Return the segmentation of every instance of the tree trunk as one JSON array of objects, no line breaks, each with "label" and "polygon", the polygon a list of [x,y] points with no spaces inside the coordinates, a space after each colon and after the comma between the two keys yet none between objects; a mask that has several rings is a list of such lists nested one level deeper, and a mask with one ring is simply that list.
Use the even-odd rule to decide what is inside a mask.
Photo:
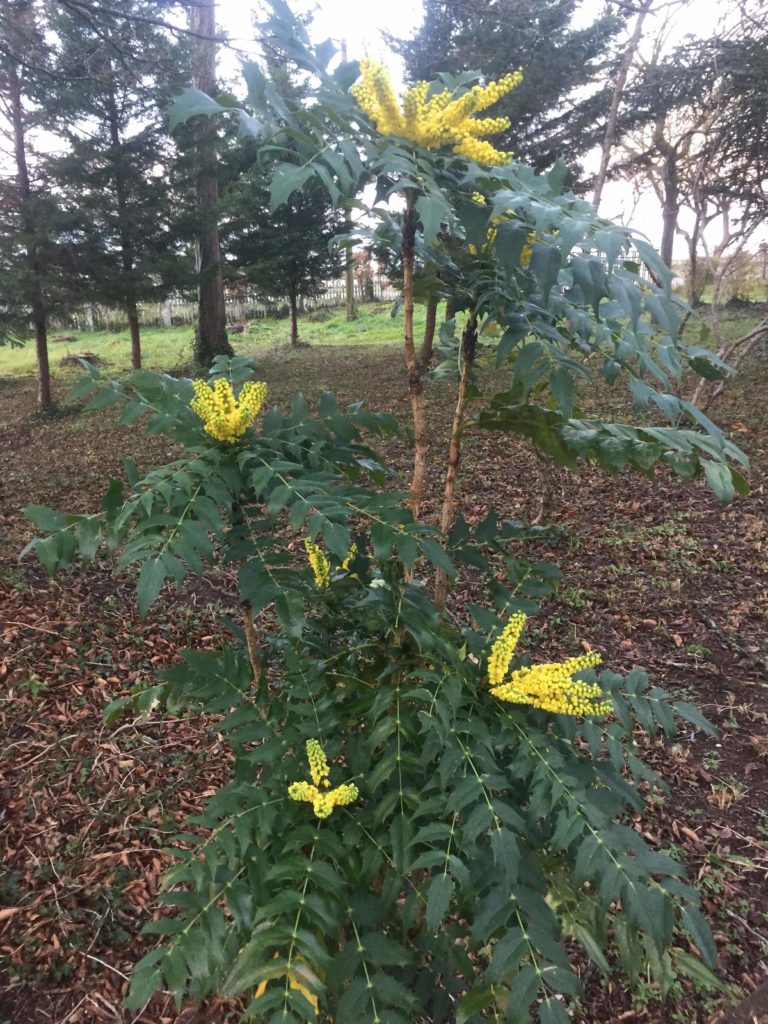
[{"label": "tree trunk", "polygon": [[47,342],[47,325],[44,315],[34,321],[36,344],[36,351],[38,370],[38,404],[40,408],[47,409],[51,408],[53,403]]},{"label": "tree trunk", "polygon": [[[345,283],[346,321],[353,321],[358,318],[355,301],[354,290],[354,256],[351,249],[347,249],[345,260]],[[351,210],[345,213],[345,230],[347,234],[351,234],[352,228]]]},{"label": "tree trunk", "polygon": [[680,206],[679,194],[678,153],[665,137],[664,133],[666,125],[664,118],[660,118],[655,125],[653,143],[663,159],[661,174],[661,186],[663,191],[662,208],[662,236],[660,250],[661,257],[667,266],[671,268],[675,233],[676,232]]},{"label": "tree trunk", "polygon": [[[354,296],[354,257],[351,249],[347,249],[345,260],[345,290],[346,320],[350,322],[358,319]],[[345,214],[345,232],[349,235],[352,230],[352,224],[351,209],[346,209]],[[345,37],[341,39],[341,60],[344,65],[347,61],[347,42]]]},{"label": "tree trunk", "polygon": [[432,357],[436,327],[437,312],[439,300],[437,295],[430,295],[427,302],[424,335],[419,360],[420,366],[423,372],[428,368]]},{"label": "tree trunk", "polygon": [[698,269],[698,255],[697,250],[698,234],[694,231],[689,249],[689,267],[688,292],[688,301],[690,306],[695,308],[699,304]]},{"label": "tree trunk", "polygon": [[679,197],[677,167],[674,157],[665,159],[663,174],[664,192],[664,200],[662,210],[662,220],[663,226],[660,253],[665,264],[671,268],[673,256],[674,239],[679,213]]},{"label": "tree trunk", "polygon": [[[467,321],[462,335],[461,352],[462,362],[457,399],[450,436],[448,462],[445,481],[440,526],[442,541],[446,542],[454,521],[455,497],[456,484],[461,455],[461,436],[464,424],[464,415],[468,399],[467,390],[476,353],[477,339],[477,316],[473,312]],[[445,608],[448,591],[448,578],[444,570],[440,569],[436,572],[434,599],[436,607],[442,612]]]},{"label": "tree trunk", "polygon": [[31,317],[35,332],[38,379],[38,406],[44,409],[52,407],[53,403],[47,343],[47,316],[42,285],[43,270],[37,249],[34,215],[32,211],[32,194],[26,155],[24,119],[21,97],[21,82],[17,66],[11,62],[7,74],[8,92],[11,115],[17,183],[20,201],[21,227],[26,247],[26,260],[31,272],[31,288],[30,295]]},{"label": "tree trunk", "polygon": [[132,370],[140,369],[142,364],[141,349],[141,343],[139,319],[135,303],[128,311],[128,318],[131,341],[131,360]]},{"label": "tree trunk", "polygon": [[292,347],[297,347],[299,343],[298,328],[298,318],[297,297],[294,290],[289,295],[290,317],[290,343]]},{"label": "tree trunk", "polygon": [[446,322],[452,320],[455,316],[455,300],[453,296],[449,296],[446,300],[445,316],[444,318]]},{"label": "tree trunk", "polygon": [[123,171],[123,151],[118,112],[114,91],[110,89],[106,97],[106,102],[113,159],[115,195],[117,202],[118,220],[124,288],[124,302],[128,318],[131,341],[131,365],[134,370],[141,368],[141,342],[134,271],[135,267],[133,242],[129,220],[127,189]]},{"label": "tree trunk", "polygon": [[[196,119],[195,138],[198,165],[196,182],[198,215],[200,224],[197,242],[199,283],[198,288],[198,319],[196,330],[194,353],[196,362],[203,367],[209,367],[217,355],[233,356],[234,352],[227,338],[225,309],[218,224],[219,189],[217,171],[217,136],[215,123],[212,118],[202,116]],[[215,0],[202,1],[190,8],[189,19],[191,29],[204,38],[197,39],[193,83],[195,87],[212,95],[216,90]]]},{"label": "tree trunk", "polygon": [[702,188],[702,178],[706,163],[706,157],[699,160],[694,179],[693,192],[693,198],[694,226],[688,238],[689,259],[688,302],[691,307],[696,307],[700,300],[700,291],[698,249],[700,237],[707,224],[707,197]]},{"label": "tree trunk", "polygon": [[611,154],[616,141],[620,105],[629,72],[636,55],[642,36],[642,28],[644,20],[655,0],[644,0],[638,11],[633,32],[623,56],[614,87],[602,146],[600,166],[595,183],[592,201],[595,208],[599,207],[609,167]]},{"label": "tree trunk", "polygon": [[413,264],[416,223],[415,197],[412,191],[406,193],[406,207],[403,218],[402,249],[403,276],[404,343],[408,375],[409,395],[411,403],[414,432],[414,465],[409,497],[409,506],[415,519],[419,518],[424,489],[426,472],[427,442],[426,421],[423,394],[423,376],[416,356],[413,332]]}]

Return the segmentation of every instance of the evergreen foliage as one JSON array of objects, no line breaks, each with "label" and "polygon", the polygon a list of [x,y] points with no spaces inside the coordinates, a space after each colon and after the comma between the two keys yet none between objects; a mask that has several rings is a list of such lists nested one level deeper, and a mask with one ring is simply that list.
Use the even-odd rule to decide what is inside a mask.
[{"label": "evergreen foliage", "polygon": [[187,80],[184,64],[185,53],[155,26],[135,18],[162,11],[164,4],[148,5],[145,0],[119,0],[120,16],[96,26],[65,8],[53,16],[48,27],[56,39],[55,79],[49,106],[56,119],[56,130],[67,143],[66,153],[48,161],[47,166],[79,226],[87,256],[80,268],[88,283],[89,301],[125,311],[133,341],[132,363],[135,369],[141,364],[137,303],[165,297],[172,288],[189,282],[192,269],[179,232],[183,207],[190,198],[181,190],[174,149],[168,137],[164,114],[170,94]]},{"label": "evergreen foliage", "polygon": [[260,153],[260,146],[246,140],[229,162],[236,179],[225,191],[222,203],[222,243],[226,262],[238,270],[234,282],[246,282],[264,297],[286,296],[289,302],[292,345],[298,344],[297,314],[301,298],[321,295],[324,282],[340,273],[343,262],[334,241],[342,230],[342,217],[333,208],[324,189],[320,187],[295,194],[275,209],[271,208],[270,184],[274,165]]},{"label": "evergreen foliage", "polygon": [[[567,1002],[582,991],[571,957],[573,942],[603,974],[619,967],[630,984],[648,975],[663,987],[675,971],[714,987],[714,942],[681,866],[626,824],[664,784],[638,755],[635,728],[674,735],[676,716],[708,731],[698,710],[651,685],[644,672],[595,674],[597,651],[554,662],[520,638],[525,619],[558,583],[556,567],[524,557],[518,546],[537,532],[489,513],[474,526],[452,512],[468,395],[482,404],[479,427],[525,437],[562,465],[594,462],[609,472],[668,467],[685,479],[701,474],[724,501],[745,488],[743,453],[676,391],[683,365],[711,372],[708,356],[681,343],[669,271],[643,240],[599,217],[590,205],[563,191],[564,167],[539,177],[520,163],[491,168],[445,147],[432,131],[434,110],[406,96],[401,109],[385,72],[368,64],[353,95],[356,66],[328,72],[329,47],[317,52],[281,0],[268,27],[287,55],[316,80],[314,103],[287,106],[272,80],[249,69],[250,101],[269,142],[290,137],[291,148],[271,179],[273,209],[321,186],[341,209],[366,175],[379,183],[373,219],[402,259],[405,344],[417,466],[424,457],[421,383],[412,337],[414,261],[435,266],[450,280],[463,331],[444,326],[438,380],[458,382],[440,527],[420,519],[421,497],[394,490],[370,438],[401,429],[392,417],[340,405],[326,392],[314,412],[296,395],[288,412],[259,413],[264,391],[247,359],[216,359],[208,383],[137,373],[120,382],[104,382],[95,371],[78,388],[95,409],[122,404],[122,423],[147,418],[147,428],[179,444],[178,459],[143,476],[130,465],[128,488],[113,480],[100,514],[69,516],[35,506],[26,513],[43,534],[30,544],[51,573],[106,549],[119,551],[120,568],[138,567],[137,600],[145,614],[166,585],[215,563],[236,568],[243,629],[231,627],[239,643],[215,654],[186,651],[183,662],[113,705],[111,713],[156,706],[206,712],[233,753],[232,777],[177,841],[177,859],[161,899],[175,912],[147,929],[164,938],[136,967],[127,1005],[140,1008],[158,987],[198,1000],[213,992],[245,998],[247,1018],[255,1021],[480,1022],[568,1024]],[[609,384],[624,379],[639,406],[655,407],[673,422],[667,427],[586,421],[578,411],[579,388],[591,386],[593,372]],[[448,92],[439,109],[457,111],[476,139],[498,122],[470,119],[495,89],[468,92],[472,80],[442,80]],[[447,582],[472,572],[478,599],[445,615]],[[189,91],[174,104],[175,120],[199,115],[205,97]],[[647,280],[628,252],[636,248],[660,284]],[[495,370],[506,367],[512,380],[499,392]],[[474,259],[451,260],[458,245]]]},{"label": "evergreen foliage", "polygon": [[[715,988],[715,945],[697,897],[674,858],[650,847],[629,822],[665,784],[638,754],[636,729],[674,736],[677,718],[711,732],[697,709],[653,686],[643,672],[596,674],[597,651],[555,662],[521,636],[526,619],[557,586],[557,568],[525,556],[519,546],[541,531],[488,514],[475,525],[455,516],[453,501],[469,398],[478,403],[477,427],[522,436],[563,466],[594,463],[609,473],[669,469],[685,480],[701,475],[723,502],[746,490],[744,454],[698,409],[678,396],[683,368],[707,376],[725,371],[708,351],[684,344],[669,271],[643,238],[607,221],[565,189],[566,167],[559,162],[545,176],[520,163],[485,164],[505,155],[480,138],[499,129],[499,118],[477,118],[503,91],[464,72],[398,100],[384,68],[343,64],[330,73],[331,45],[315,48],[282,0],[275,0],[266,31],[287,59],[308,75],[308,101],[288,102],[275,77],[249,66],[250,109],[237,111],[240,123],[282,156],[268,187],[277,216],[264,271],[273,273],[275,236],[294,227],[292,208],[345,208],[363,180],[376,181],[372,237],[396,250],[403,272],[404,343],[414,424],[415,480],[427,467],[422,379],[413,340],[414,266],[430,267],[449,288],[458,315],[443,327],[437,380],[457,388],[440,525],[421,519],[423,489],[401,493],[373,445],[377,436],[405,433],[394,418],[323,394],[315,411],[297,394],[288,411],[261,412],[266,390],[248,360],[216,357],[205,382],[137,371],[117,382],[90,372],[75,389],[92,410],[121,406],[120,423],[144,421],[176,445],[174,461],[145,473],[127,463],[126,482],[111,480],[99,513],[71,516],[37,505],[25,511],[41,534],[28,545],[51,573],[115,552],[119,569],[137,571],[138,609],[146,615],[165,588],[216,564],[236,573],[241,626],[229,623],[235,642],[218,653],[185,652],[182,662],[113,704],[108,716],[162,705],[174,712],[203,712],[232,752],[232,777],[176,840],[176,859],[160,899],[174,913],[147,927],[163,941],[136,966],[127,1005],[139,1009],[160,986],[181,1002],[215,993],[244,998],[249,1020],[461,1024],[503,1019],[510,1024],[568,1024],[567,1002],[582,993],[572,946],[600,972],[667,984],[673,971]],[[598,379],[626,385],[643,416],[637,425],[584,418],[578,396]],[[173,123],[233,108],[193,89],[174,102]],[[235,184],[232,201],[265,205],[263,168],[254,162],[253,176]],[[446,610],[447,584],[469,574],[478,597]],[[245,210],[231,237],[254,247]]]},{"label": "evergreen foliage", "polygon": [[[533,613],[558,582],[554,566],[509,555],[509,546],[532,534],[519,524],[499,522],[493,512],[473,528],[459,519],[445,551],[432,527],[414,521],[397,492],[383,490],[382,463],[362,438],[398,430],[393,418],[339,405],[326,392],[314,415],[297,395],[288,414],[270,410],[259,427],[217,444],[193,410],[193,383],[139,371],[120,384],[101,381],[95,372],[78,390],[93,393],[92,409],[124,402],[123,422],[148,417],[148,429],[181,444],[179,459],[142,477],[131,467],[128,491],[114,480],[97,515],[66,516],[38,506],[26,513],[46,536],[31,543],[51,573],[106,546],[119,549],[121,567],[140,565],[137,596],[143,614],[159,598],[164,580],[200,572],[207,563],[236,567],[246,620],[271,605],[277,622],[251,645],[243,642],[215,654],[186,650],[181,663],[109,708],[109,717],[161,703],[173,713],[204,712],[233,752],[233,777],[176,841],[177,865],[167,874],[161,901],[175,912],[146,928],[164,940],[136,966],[127,1006],[139,1009],[158,986],[198,1001],[213,992],[246,998],[246,1020],[263,1021],[478,1021],[484,1009],[513,1024],[567,1022],[562,996],[577,997],[582,985],[569,960],[574,941],[605,975],[614,957],[632,980],[650,973],[663,984],[673,970],[711,986],[714,946],[697,898],[673,858],[652,849],[621,817],[643,809],[643,791],[660,792],[664,783],[640,758],[632,736],[636,726],[674,736],[676,715],[709,731],[696,709],[651,685],[644,673],[580,672],[578,686],[599,692],[613,716],[554,714],[499,700],[490,693],[491,665],[518,612]],[[431,566],[455,574],[471,567],[485,576],[488,603],[468,606],[460,619],[441,619],[424,586]],[[253,373],[247,359],[217,360],[210,379],[237,387]],[[308,531],[307,560],[278,540],[288,526]],[[699,947],[704,964],[688,951],[688,935]]]}]

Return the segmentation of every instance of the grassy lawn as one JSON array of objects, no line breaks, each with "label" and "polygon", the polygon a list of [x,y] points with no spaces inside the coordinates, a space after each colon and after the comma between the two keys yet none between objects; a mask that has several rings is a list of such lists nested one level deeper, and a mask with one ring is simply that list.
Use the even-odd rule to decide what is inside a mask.
[{"label": "grassy lawn", "polygon": [[[402,314],[392,317],[390,304],[377,303],[358,307],[358,319],[347,323],[344,310],[329,310],[307,314],[299,319],[300,343],[315,346],[383,346],[400,343],[402,338]],[[86,353],[94,354],[106,369],[114,371],[130,370],[130,339],[127,328],[120,332],[77,332],[50,330],[49,355],[52,372],[56,377],[62,373],[61,361],[68,355]],[[190,367],[193,356],[194,327],[190,324],[169,328],[147,327],[142,329],[143,365],[149,369],[166,371]],[[296,354],[290,355],[288,319],[251,320],[247,334],[234,334],[229,338],[237,355],[251,355],[267,349],[285,350],[286,357],[294,358]],[[35,345],[30,341],[21,347],[0,346],[0,377],[11,377],[36,373]],[[721,323],[722,334],[729,340],[748,332],[758,323],[758,316],[731,318],[724,314]],[[714,336],[701,335],[703,321],[691,319],[686,330],[686,341],[716,348]],[[414,319],[417,346],[424,324],[425,306],[416,305]],[[54,341],[56,336],[71,337],[71,341]]]},{"label": "grassy lawn", "polygon": [[[328,319],[320,319],[315,312],[300,318],[299,330],[301,343],[313,345],[384,345],[399,342],[402,330],[402,315],[392,318],[389,305],[374,304],[359,307],[359,319],[347,323],[344,310],[328,311]],[[49,353],[53,374],[60,373],[60,361],[69,354],[90,352],[102,360],[104,366],[113,370],[130,369],[130,337],[127,329],[120,332],[73,332],[63,329],[50,331]],[[192,324],[171,328],[145,327],[142,331],[143,364],[150,369],[163,370],[190,365],[192,359],[194,328]],[[282,346],[289,350],[289,323],[287,319],[251,320],[248,334],[233,334],[230,339],[237,354],[250,354],[260,349]],[[34,344],[29,342],[22,347],[0,347],[0,376],[30,374],[35,372],[36,365]],[[415,312],[417,338],[424,321],[424,306],[417,306]],[[73,341],[59,342],[53,340],[58,335],[73,337]]]}]

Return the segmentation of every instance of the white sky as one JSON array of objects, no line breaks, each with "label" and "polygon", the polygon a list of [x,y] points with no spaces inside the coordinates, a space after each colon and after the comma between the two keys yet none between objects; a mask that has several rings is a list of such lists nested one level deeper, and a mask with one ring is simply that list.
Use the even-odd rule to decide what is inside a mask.
[{"label": "white sky", "polygon": [[[394,72],[400,61],[388,50],[381,33],[387,32],[404,37],[416,31],[422,20],[422,0],[384,0],[378,3],[367,0],[320,0],[316,3],[311,0],[289,0],[293,9],[302,14],[309,12],[313,14],[311,37],[318,42],[329,37],[340,43],[342,39],[346,40],[350,59],[368,55],[387,62]],[[217,21],[234,41],[253,39],[251,12],[255,5],[253,0],[218,0]]]},{"label": "white sky", "polygon": [[[295,9],[315,13],[310,33],[316,41],[329,37],[339,42],[345,38],[350,59],[366,55],[380,59],[389,66],[396,81],[402,76],[402,63],[386,46],[382,34],[388,32],[404,38],[416,32],[422,20],[422,0],[385,0],[379,3],[368,0],[299,0]],[[661,218],[659,202],[648,185],[638,197],[629,183],[618,181],[606,183],[600,210],[604,216],[629,224],[645,233],[657,247],[661,238]],[[711,35],[722,16],[725,6],[717,0],[681,0],[668,25],[670,45],[675,44],[689,34],[701,36]],[[237,44],[247,48],[246,41],[254,36],[251,29],[253,0],[219,0],[218,22]],[[585,0],[574,23],[593,21],[603,8],[602,0]],[[644,23],[644,37],[653,38],[670,11],[667,3],[661,13],[649,16]],[[684,238],[677,237],[675,243],[675,258],[684,259],[687,255]],[[588,170],[596,170],[599,163],[599,153],[592,153],[585,160]],[[753,240],[752,249],[768,235],[767,230]],[[235,73],[234,63],[226,59],[227,74]],[[681,224],[688,227],[684,210],[681,214]]]}]

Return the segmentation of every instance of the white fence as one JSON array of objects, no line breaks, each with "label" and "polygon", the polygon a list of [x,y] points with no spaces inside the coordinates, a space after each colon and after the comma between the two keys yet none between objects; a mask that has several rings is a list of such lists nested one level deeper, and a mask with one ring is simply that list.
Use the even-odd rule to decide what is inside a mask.
[{"label": "white fence", "polygon": [[[227,323],[232,324],[267,318],[286,318],[289,313],[288,299],[284,296],[266,296],[245,291],[225,296]],[[193,294],[172,296],[160,303],[145,303],[139,305],[140,321],[145,326],[172,326],[195,323],[197,315],[197,301]],[[93,305],[84,308],[69,316],[61,326],[75,327],[79,330],[124,330],[126,326],[125,314],[119,310]],[[375,273],[366,279],[355,279],[355,302],[394,302],[401,294],[383,273]],[[308,313],[320,309],[331,309],[343,307],[346,301],[345,280],[333,279],[325,282],[322,293],[317,297],[299,299],[299,313]],[[623,257],[640,263],[639,254],[630,251]],[[758,273],[765,277],[765,259],[763,255]],[[648,280],[647,269],[641,265],[640,275]],[[680,281],[681,269],[676,263],[675,268]]]},{"label": "white fence", "polygon": [[[289,315],[288,297],[259,295],[245,291],[241,293],[224,295],[227,323],[231,324],[266,318],[283,318]],[[197,302],[195,297],[175,295],[160,303],[144,303],[139,305],[139,321],[146,326],[172,326],[194,323],[197,317]],[[122,311],[98,306],[89,306],[73,314],[69,319],[80,330],[123,330],[126,324],[125,315]],[[320,296],[299,299],[298,307],[300,313],[343,307],[346,302],[346,288],[344,279],[326,281]],[[355,302],[394,302],[400,294],[384,274],[374,274],[371,278],[362,282],[355,280]]]}]

